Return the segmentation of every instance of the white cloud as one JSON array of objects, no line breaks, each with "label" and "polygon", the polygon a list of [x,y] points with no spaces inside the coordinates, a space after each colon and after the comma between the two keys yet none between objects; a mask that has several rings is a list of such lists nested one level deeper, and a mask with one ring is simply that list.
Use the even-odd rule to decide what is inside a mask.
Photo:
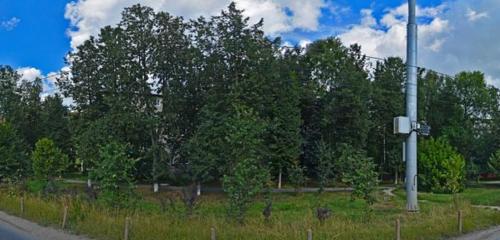
[{"label": "white cloud", "polygon": [[487,18],[489,16],[487,12],[483,12],[479,13],[471,9],[468,9],[468,11],[466,15],[469,21],[473,22],[483,18]]},{"label": "white cloud", "polygon": [[308,45],[312,43],[312,42],[311,40],[303,39],[304,40],[300,40],[298,45],[302,48],[306,48],[307,46]]},{"label": "white cloud", "polygon": [[12,17],[11,19],[5,21],[1,21],[0,24],[0,29],[5,29],[6,31],[10,31],[17,27],[17,26],[21,20],[20,19],[16,17]]},{"label": "white cloud", "polygon": [[21,80],[32,82],[33,81],[37,78],[41,78],[42,76],[42,74],[40,70],[36,68],[32,67],[21,67],[23,68],[19,68],[15,71],[21,76]]},{"label": "white cloud", "polygon": [[[182,16],[186,18],[195,18],[199,16],[210,16],[215,15],[228,6],[231,0],[184,0],[180,1],[172,0],[77,0],[74,2],[68,3],[66,7],[65,18],[69,19],[71,24],[71,28],[68,32],[71,39],[71,47],[74,49],[92,35],[96,35],[101,27],[108,25],[112,25],[119,22],[123,8],[139,3],[151,7],[156,11],[165,11],[178,16]],[[321,15],[321,9],[328,7],[326,0],[310,0],[306,1],[286,0],[235,0],[238,7],[245,10],[244,14],[250,18],[253,24],[264,17],[264,30],[270,35],[291,31],[295,29],[300,29],[308,31],[316,31],[319,25],[319,18]],[[291,14],[286,14],[289,10]]]},{"label": "white cloud", "polygon": [[[500,20],[500,15],[488,15],[488,12],[500,12],[500,0],[478,0],[474,1],[464,0],[450,0],[437,7],[417,8],[417,14],[420,18],[418,38],[419,50],[419,65],[449,74],[454,74],[460,71],[479,70],[485,72],[489,83],[500,86],[500,48],[495,40],[500,38],[500,29],[497,24]],[[406,33],[407,3],[396,8],[387,10],[380,19],[378,24],[374,24],[368,11],[362,13],[363,19],[357,24],[350,27],[347,31],[343,32],[339,36],[346,44],[359,43],[362,47],[365,54],[378,57],[399,56],[404,58],[406,54]]]},{"label": "white cloud", "polygon": [[[42,74],[41,70],[33,67],[22,67],[15,70],[20,76],[20,80],[23,81],[32,82],[38,78],[42,79],[42,89],[41,98],[44,99],[48,96],[53,94],[59,93],[59,89],[57,87],[56,83],[56,79],[60,74],[55,72],[50,72],[49,74],[45,75]],[[66,66],[63,71],[68,69]]]}]

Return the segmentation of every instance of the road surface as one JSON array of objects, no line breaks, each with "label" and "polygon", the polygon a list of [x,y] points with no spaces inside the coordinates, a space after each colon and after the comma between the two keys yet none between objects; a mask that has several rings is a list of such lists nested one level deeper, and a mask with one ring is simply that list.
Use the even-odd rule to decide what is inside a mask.
[{"label": "road surface", "polygon": [[500,240],[500,226],[498,226],[486,230],[470,233],[456,238],[450,239],[453,240]]},{"label": "road surface", "polygon": [[35,223],[16,217],[12,216],[0,211],[0,240],[88,240],[88,238],[81,236],[72,235],[56,229],[41,226]]}]

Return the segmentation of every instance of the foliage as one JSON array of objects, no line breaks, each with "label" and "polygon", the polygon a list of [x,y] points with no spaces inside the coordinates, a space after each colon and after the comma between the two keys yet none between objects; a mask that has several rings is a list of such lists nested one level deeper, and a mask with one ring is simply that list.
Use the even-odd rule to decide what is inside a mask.
[{"label": "foliage", "polygon": [[443,139],[435,139],[431,138],[430,140],[421,141],[419,145],[419,153],[418,178],[419,188],[425,191],[429,191],[437,193],[455,193],[463,191],[465,178],[465,161],[463,157],[453,149],[447,141]]},{"label": "foliage", "polygon": [[364,152],[355,149],[348,145],[341,145],[339,148],[339,164],[341,171],[341,179],[342,181],[351,185],[353,189],[351,195],[352,199],[358,197],[364,199],[371,206],[375,201],[374,193],[378,184],[378,175],[376,171],[376,167],[371,158],[368,158]]},{"label": "foliage", "polygon": [[96,180],[100,187],[101,191],[100,199],[106,204],[110,206],[121,207],[131,206],[133,202],[133,190],[135,185],[133,174],[136,161],[130,158],[128,154],[126,145],[115,142],[111,142],[99,148],[99,162],[91,174],[93,179]]},{"label": "foliage", "polygon": [[488,164],[488,166],[491,172],[496,174],[500,174],[500,150],[498,150],[494,153],[493,153],[489,159]]},{"label": "foliage", "polygon": [[60,149],[56,147],[54,142],[47,138],[42,138],[36,143],[35,148],[31,156],[34,175],[36,179],[48,181],[52,180],[56,177],[61,176],[63,172],[67,169],[68,165],[68,156],[63,153]]},{"label": "foliage", "polygon": [[290,182],[296,190],[298,190],[305,185],[307,178],[306,180],[305,172],[305,168],[298,163],[296,163],[292,165],[287,169],[288,175],[288,177]]},{"label": "foliage", "polygon": [[[215,148],[218,152],[224,148],[222,167],[220,170],[223,174],[223,187],[229,198],[229,207],[230,215],[236,218],[239,222],[243,223],[245,214],[249,204],[256,195],[262,190],[269,179],[269,168],[262,155],[263,145],[262,135],[264,131],[264,124],[256,115],[251,108],[246,107],[235,103],[232,107],[234,112],[221,123],[224,127],[219,129],[220,139],[211,139],[212,143],[220,143],[208,149],[200,148],[201,151],[207,151],[205,156],[213,156],[215,153],[209,152]],[[214,130],[213,128],[205,129],[201,128],[199,134],[203,135],[208,134],[202,131]],[[199,167],[205,163],[197,161],[195,165]]]},{"label": "foliage", "polygon": [[319,151],[319,155],[317,167],[317,175],[319,183],[319,193],[323,192],[325,187],[333,180],[335,171],[335,153],[333,149],[325,142],[321,141],[318,145]]},{"label": "foliage", "polygon": [[20,137],[9,123],[0,123],[0,181],[14,182],[19,180],[23,177],[27,175],[29,171],[29,164],[24,143]]}]

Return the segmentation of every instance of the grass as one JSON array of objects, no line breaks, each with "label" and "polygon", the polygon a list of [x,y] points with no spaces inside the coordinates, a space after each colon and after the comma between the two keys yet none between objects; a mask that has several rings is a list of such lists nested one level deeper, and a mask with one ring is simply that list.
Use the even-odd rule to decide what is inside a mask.
[{"label": "grass", "polygon": [[[131,239],[208,239],[210,235],[210,226],[217,228],[217,239],[305,239],[307,229],[312,229],[314,239],[394,239],[394,223],[397,218],[401,217],[402,239],[439,239],[457,234],[456,215],[459,209],[464,212],[464,231],[471,231],[500,224],[500,213],[490,210],[472,208],[470,203],[498,203],[499,189],[467,189],[460,197],[437,194],[420,194],[419,198],[423,200],[420,204],[421,212],[417,214],[409,214],[404,211],[404,192],[396,191],[396,197],[390,198],[379,195],[377,203],[370,210],[364,202],[359,200],[351,201],[348,193],[325,193],[319,198],[314,194],[277,194],[273,196],[273,214],[269,222],[265,222],[261,214],[264,204],[260,200],[250,207],[245,225],[240,225],[226,217],[226,200],[224,196],[215,194],[207,194],[202,196],[192,217],[185,217],[183,203],[177,202],[164,211],[160,208],[159,198],[150,192],[142,189],[143,198],[135,211],[117,210],[92,205],[78,198],[69,199],[69,227],[71,231],[99,239],[122,239],[125,216],[131,216]],[[24,217],[44,225],[56,226],[61,225],[63,198],[44,199],[34,195],[26,195]],[[0,209],[15,215],[20,215],[20,196],[5,189],[0,189]],[[320,205],[326,205],[333,210],[332,217],[322,224],[315,218],[314,209]]]}]

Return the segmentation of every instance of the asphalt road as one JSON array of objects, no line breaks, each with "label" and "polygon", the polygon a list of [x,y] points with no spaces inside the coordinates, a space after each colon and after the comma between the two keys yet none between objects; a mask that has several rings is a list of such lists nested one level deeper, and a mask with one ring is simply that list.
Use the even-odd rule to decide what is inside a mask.
[{"label": "asphalt road", "polygon": [[36,238],[28,233],[11,225],[10,224],[5,222],[0,219],[0,240],[35,240]]},{"label": "asphalt road", "polygon": [[499,226],[488,229],[471,233],[455,238],[451,239],[454,240],[500,240],[500,226]]},{"label": "asphalt road", "polygon": [[89,240],[86,237],[73,235],[59,230],[48,227],[44,227],[37,224],[21,218],[10,215],[0,211],[0,240]]}]

